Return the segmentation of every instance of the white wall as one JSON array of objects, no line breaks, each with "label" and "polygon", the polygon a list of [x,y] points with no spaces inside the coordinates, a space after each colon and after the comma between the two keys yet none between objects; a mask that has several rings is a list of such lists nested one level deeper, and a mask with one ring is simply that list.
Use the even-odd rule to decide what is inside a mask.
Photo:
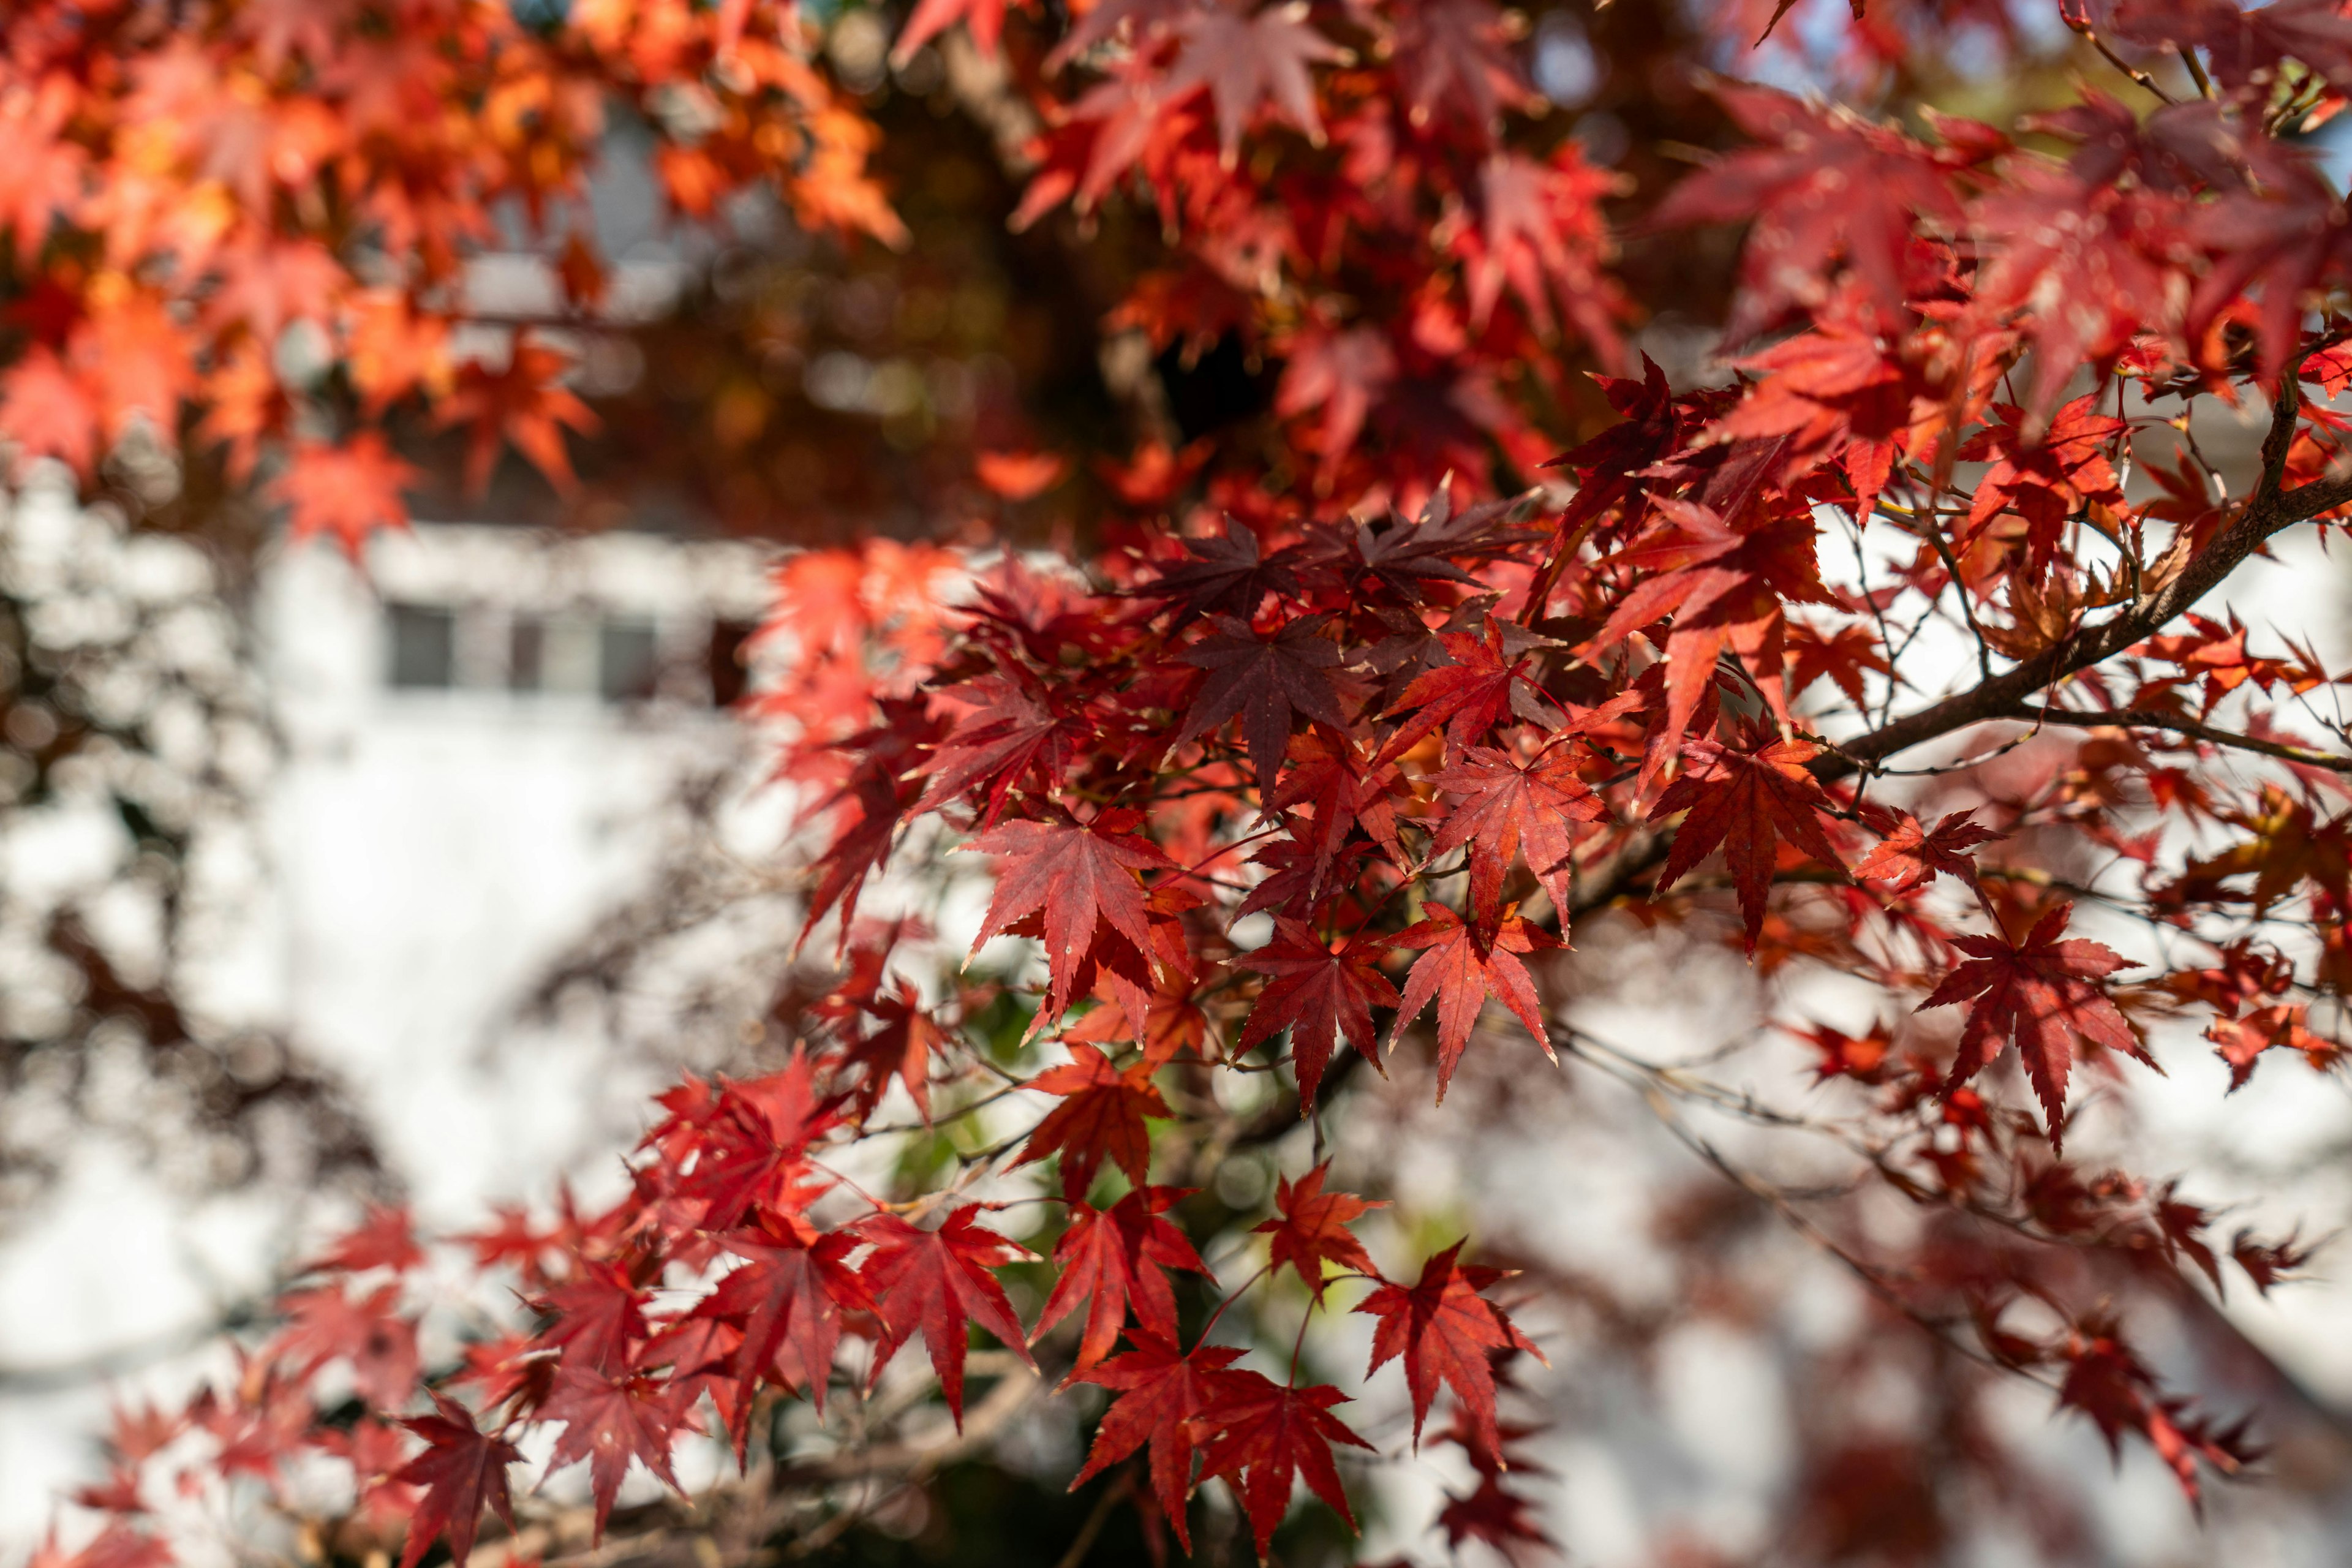
[{"label": "white wall", "polygon": [[[383,1153],[429,1225],[478,1224],[494,1196],[545,1196],[551,1173],[606,1164],[641,1116],[651,1077],[622,1070],[562,1025],[512,1029],[506,1016],[546,966],[655,871],[663,800],[687,776],[749,755],[740,721],[710,706],[698,671],[712,620],[757,620],[764,600],[763,550],[624,534],[559,542],[502,529],[425,526],[373,548],[364,577],[328,549],[297,549],[270,567],[260,600],[266,665],[284,750],[264,810],[264,863],[238,896],[236,931],[193,987],[208,1016],[274,1026],[348,1085]],[[125,1148],[91,1139],[32,1223],[0,1240],[0,1558],[13,1558],[47,1525],[63,1488],[93,1475],[109,1387],[80,1378],[8,1383],[5,1373],[119,1359],[132,1387],[183,1385],[204,1359],[185,1350],[226,1305],[266,1289],[311,1194],[265,1189],[219,1196],[172,1189]],[[620,708],[587,691],[395,690],[388,687],[388,603],[459,606],[461,673],[500,683],[505,615],[650,619],[677,666],[664,700]]]}]

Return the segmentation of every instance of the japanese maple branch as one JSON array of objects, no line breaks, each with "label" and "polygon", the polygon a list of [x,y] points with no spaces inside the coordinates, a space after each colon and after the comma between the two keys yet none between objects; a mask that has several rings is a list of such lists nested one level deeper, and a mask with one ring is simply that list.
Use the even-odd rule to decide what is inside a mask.
[{"label": "japanese maple branch", "polygon": [[1929,1312],[1913,1301],[1875,1265],[1844,1245],[1798,1207],[1789,1194],[1725,1154],[1714,1142],[1686,1122],[1664,1087],[1638,1070],[1638,1062],[1614,1051],[1606,1056],[1585,1048],[1571,1033],[1570,1053],[1612,1075],[1633,1089],[1662,1127],[1726,1180],[1771,1209],[1800,1237],[1847,1268],[1862,1285],[1890,1310],[1910,1321],[1955,1352],[1990,1370],[2011,1373],[2055,1392],[2056,1380],[2039,1369],[2002,1361],[1964,1338],[1957,1323]]},{"label": "japanese maple branch", "polygon": [[[2069,1234],[2046,1226],[2028,1205],[2008,1207],[1973,1192],[1928,1187],[1901,1164],[1893,1144],[1865,1136],[1852,1125],[1780,1110],[1759,1101],[1754,1096],[1681,1068],[1662,1066],[1571,1026],[1565,1030],[1570,1054],[1604,1070],[1643,1095],[1654,1113],[1664,1116],[1653,1095],[1691,1100],[1765,1128],[1808,1132],[1839,1145],[1915,1204],[1963,1214],[2036,1245],[2082,1253],[2095,1252],[2147,1260],[2146,1217],[2117,1212],[2116,1228]],[[1804,1194],[1743,1169],[1733,1179],[1760,1197],[1769,1187],[1774,1207],[1784,1212]],[[1725,1173],[1731,1174],[1727,1158],[1702,1136],[1670,1124],[1668,1129]],[[2177,1259],[2168,1270],[2156,1270],[2195,1294],[2195,1279]]]},{"label": "japanese maple branch", "polygon": [[[488,1521],[481,1563],[491,1568],[533,1557],[569,1568],[597,1568],[646,1554],[682,1539],[708,1536],[721,1521],[725,1503],[740,1493],[752,1492],[761,1505],[744,1534],[761,1546],[772,1545],[806,1500],[806,1489],[886,1475],[914,1482],[990,1445],[1046,1384],[1012,1354],[982,1352],[972,1356],[971,1368],[1000,1373],[1002,1381],[967,1414],[961,1431],[848,1449],[824,1459],[776,1465],[741,1487],[720,1486],[692,1500],[666,1499],[645,1510],[659,1521],[645,1531],[589,1547],[594,1511],[584,1505],[562,1509],[525,1523],[520,1531],[501,1541],[497,1521]],[[854,1524],[860,1511],[845,1510]]]},{"label": "japanese maple branch", "polygon": [[2168,106],[2176,101],[2147,72],[2131,64],[2118,55],[2105,40],[2102,38],[2086,18],[2063,13],[2066,26],[2086,40],[2109,65]]},{"label": "japanese maple branch", "polygon": [[1969,586],[1943,531],[1941,511],[1932,498],[1918,512],[1922,536],[1929,542],[1944,566],[1955,592],[1964,623],[1974,643],[1980,678],[1992,679],[1990,646],[1975,614]]},{"label": "japanese maple branch", "polygon": [[1119,1476],[1105,1489],[1057,1564],[1055,1568],[1080,1568],[1116,1506],[1132,1492],[1134,1477],[1131,1469],[1123,1469]]},{"label": "japanese maple branch", "polygon": [[2231,748],[2259,753],[2299,764],[2352,774],[2352,757],[2336,756],[2222,729],[2149,710],[2073,710],[2021,703],[2007,716],[2041,724],[2074,728],[2158,728]]},{"label": "japanese maple branch", "polygon": [[1827,784],[1865,770],[1889,756],[1983,721],[2011,716],[2033,694],[2139,643],[2197,603],[2234,572],[2273,535],[2352,501],[2352,473],[2336,475],[2289,489],[2280,489],[2299,405],[2295,367],[2285,373],[2263,452],[2263,484],[2241,511],[2158,592],[2133,610],[2087,628],[1979,685],[1861,736],[1845,741],[1812,763],[1814,776]]},{"label": "japanese maple branch", "polygon": [[[1669,1096],[1694,1093],[1709,1104],[1766,1125],[1802,1130],[1827,1136],[1863,1159],[1913,1201],[1947,1206],[2042,1246],[2095,1249],[2119,1258],[2150,1260],[2124,1236],[2069,1238],[2046,1230],[2030,1218],[1955,1191],[1936,1194],[1921,1187],[1893,1161],[1889,1151],[1839,1127],[1759,1105],[1749,1095],[1656,1065],[1578,1029],[1568,1029],[1568,1053],[1608,1073],[1636,1092],[1662,1126],[1724,1178],[1766,1205],[1801,1237],[1846,1268],[1870,1292],[1952,1352],[1991,1371],[2008,1373],[2055,1394],[2059,1379],[2032,1366],[1995,1356],[1966,1337],[1956,1321],[1929,1312],[1906,1298],[1890,1273],[1842,1244],[1797,1206],[1796,1194],[1738,1163],[1685,1121]],[[2221,1343],[2230,1346],[2335,1432],[2352,1430],[2352,1417],[2298,1380],[2205,1295],[2185,1268],[2177,1266],[2148,1271]]]}]

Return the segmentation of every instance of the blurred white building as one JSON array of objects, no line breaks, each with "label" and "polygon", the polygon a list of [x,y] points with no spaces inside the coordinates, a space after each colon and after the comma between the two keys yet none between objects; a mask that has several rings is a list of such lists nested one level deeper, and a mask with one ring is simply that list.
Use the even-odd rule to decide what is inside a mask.
[{"label": "blurred white building", "polygon": [[[269,1026],[346,1085],[387,1165],[429,1224],[457,1229],[478,1222],[491,1197],[546,1196],[551,1175],[607,1162],[638,1126],[653,1072],[627,1069],[561,1020],[518,1024],[516,1007],[551,963],[654,878],[664,852],[665,800],[689,781],[727,773],[749,757],[747,731],[726,710],[744,689],[741,652],[764,607],[764,549],[631,533],[555,540],[508,528],[424,525],[373,544],[363,574],[327,548],[291,549],[268,567],[257,606],[264,663],[281,748],[248,867],[208,866],[205,875],[236,887],[230,932],[198,979],[199,1008],[212,1019]],[[194,1374],[213,1326],[282,1269],[310,1195],[261,1185],[223,1196],[187,1190],[102,1137],[79,1146],[53,1198],[0,1244],[0,1561],[15,1557],[46,1527],[64,1489],[92,1476],[110,1387],[167,1387]],[[781,818],[776,792],[755,792],[754,805]]]}]

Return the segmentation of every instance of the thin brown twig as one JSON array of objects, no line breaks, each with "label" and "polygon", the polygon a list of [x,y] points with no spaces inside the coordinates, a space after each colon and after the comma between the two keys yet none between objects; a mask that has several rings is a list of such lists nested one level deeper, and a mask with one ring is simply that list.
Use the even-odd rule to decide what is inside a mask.
[{"label": "thin brown twig", "polygon": [[1078,1568],[1108,1521],[1115,1506],[1128,1496],[1132,1489],[1132,1473],[1123,1470],[1118,1479],[1107,1487],[1061,1558],[1057,1560],[1056,1568]]},{"label": "thin brown twig", "polygon": [[2020,703],[2011,716],[2024,721],[2071,728],[2138,728],[2163,729],[2222,746],[2259,753],[2302,765],[2352,774],[2352,757],[2334,755],[2287,743],[2271,741],[2150,710],[2073,710]]},{"label": "thin brown twig", "polygon": [[2070,16],[2066,18],[2068,26],[2086,40],[2109,65],[2167,105],[2176,102],[2144,69],[2133,66],[2119,57],[2086,21]]}]

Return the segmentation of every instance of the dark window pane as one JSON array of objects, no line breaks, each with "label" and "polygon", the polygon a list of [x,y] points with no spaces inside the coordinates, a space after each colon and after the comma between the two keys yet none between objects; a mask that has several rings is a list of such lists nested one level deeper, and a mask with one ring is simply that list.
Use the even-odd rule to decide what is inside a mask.
[{"label": "dark window pane", "polygon": [[748,673],[745,662],[746,646],[756,628],[747,622],[719,621],[711,626],[708,661],[708,674],[713,706],[731,707],[744,696],[748,689]]},{"label": "dark window pane", "polygon": [[397,689],[448,689],[454,682],[454,613],[446,608],[395,604],[390,606],[391,648],[391,685]]},{"label": "dark window pane", "polygon": [[533,617],[518,616],[511,622],[509,652],[508,686],[513,691],[538,691],[543,685],[545,630],[543,623]]},{"label": "dark window pane", "polygon": [[656,673],[655,628],[649,624],[636,621],[610,621],[601,626],[599,642],[600,692],[605,700],[618,702],[647,700],[654,695]]}]

